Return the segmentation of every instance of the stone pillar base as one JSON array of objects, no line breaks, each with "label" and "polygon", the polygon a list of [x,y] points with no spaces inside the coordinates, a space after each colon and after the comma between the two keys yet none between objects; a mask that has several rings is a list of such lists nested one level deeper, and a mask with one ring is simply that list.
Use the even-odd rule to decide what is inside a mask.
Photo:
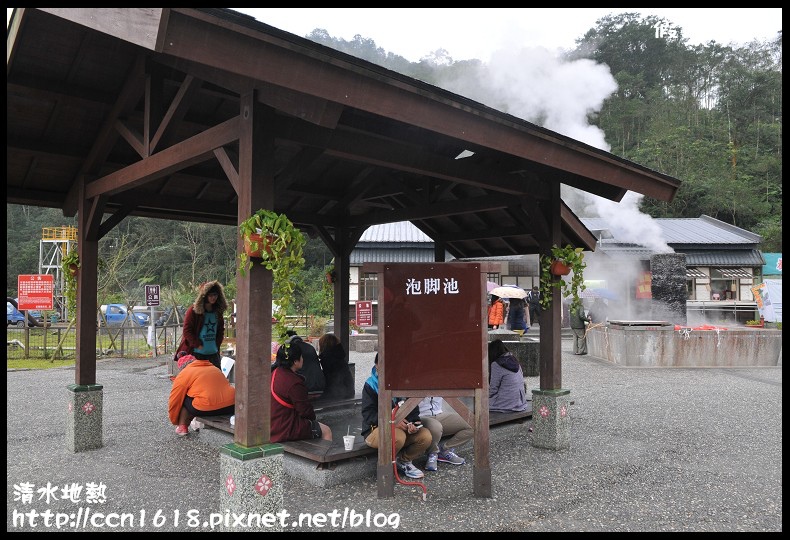
[{"label": "stone pillar base", "polygon": [[[255,447],[245,447],[232,443],[220,448],[220,514],[229,517],[218,526],[219,530],[243,532],[254,531],[264,531],[279,532],[291,527],[293,516],[286,519],[287,527],[282,526],[284,484],[283,453],[282,446],[278,444],[271,444]],[[234,524],[233,515],[245,516],[243,525],[239,523]]]},{"label": "stone pillar base", "polygon": [[531,444],[536,447],[557,450],[570,448],[570,391],[561,389],[556,390],[533,390],[532,404],[533,408],[533,435],[531,439]]},{"label": "stone pillar base", "polygon": [[69,451],[75,453],[101,448],[103,444],[102,428],[103,404],[103,386],[97,384],[81,385],[73,384],[67,386],[67,393],[68,411],[66,423],[66,446]]}]

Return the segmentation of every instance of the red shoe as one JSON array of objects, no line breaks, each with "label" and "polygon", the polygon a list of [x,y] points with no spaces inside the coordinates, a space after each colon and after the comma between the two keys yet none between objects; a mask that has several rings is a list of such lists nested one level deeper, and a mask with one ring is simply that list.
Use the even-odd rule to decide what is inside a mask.
[{"label": "red shoe", "polygon": [[188,435],[189,431],[188,426],[186,425],[178,425],[175,430],[176,433],[179,437]]}]

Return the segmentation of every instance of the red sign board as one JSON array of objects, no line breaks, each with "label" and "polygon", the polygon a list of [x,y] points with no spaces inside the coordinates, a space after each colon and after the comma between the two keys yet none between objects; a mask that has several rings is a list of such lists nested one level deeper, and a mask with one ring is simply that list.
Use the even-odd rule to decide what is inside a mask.
[{"label": "red sign board", "polygon": [[652,297],[651,283],[652,283],[652,272],[642,272],[642,274],[638,277],[635,297],[639,299],[651,299]]},{"label": "red sign board", "polygon": [[372,301],[356,301],[356,323],[361,327],[368,327],[373,326],[373,318]]},{"label": "red sign board", "polygon": [[53,302],[54,276],[49,274],[39,274],[35,275],[18,275],[18,308],[20,311],[29,310],[53,310]]},{"label": "red sign board", "polygon": [[479,263],[436,263],[386,263],[379,277],[382,293],[379,298],[379,328],[386,328],[386,339],[383,346],[385,358],[386,389],[391,390],[458,389],[475,389],[483,387],[483,364],[486,360],[486,326],[483,322],[484,315],[485,275],[481,271]]}]

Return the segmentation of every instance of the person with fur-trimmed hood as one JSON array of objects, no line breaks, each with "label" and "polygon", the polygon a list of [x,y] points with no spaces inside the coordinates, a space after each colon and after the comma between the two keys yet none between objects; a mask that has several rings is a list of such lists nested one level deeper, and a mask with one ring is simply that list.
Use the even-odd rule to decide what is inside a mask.
[{"label": "person with fur-trimmed hood", "polygon": [[221,369],[220,351],[224,337],[224,313],[228,307],[222,284],[218,281],[209,281],[202,284],[199,288],[199,293],[193,305],[188,308],[184,318],[182,343],[178,351],[185,351],[200,360],[208,360],[219,369]]}]

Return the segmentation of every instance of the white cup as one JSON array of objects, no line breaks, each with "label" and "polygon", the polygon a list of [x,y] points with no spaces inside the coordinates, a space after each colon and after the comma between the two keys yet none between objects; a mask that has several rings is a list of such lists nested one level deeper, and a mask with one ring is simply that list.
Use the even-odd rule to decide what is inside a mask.
[{"label": "white cup", "polygon": [[355,436],[351,435],[350,435],[343,436],[345,450],[352,450],[355,440]]}]

